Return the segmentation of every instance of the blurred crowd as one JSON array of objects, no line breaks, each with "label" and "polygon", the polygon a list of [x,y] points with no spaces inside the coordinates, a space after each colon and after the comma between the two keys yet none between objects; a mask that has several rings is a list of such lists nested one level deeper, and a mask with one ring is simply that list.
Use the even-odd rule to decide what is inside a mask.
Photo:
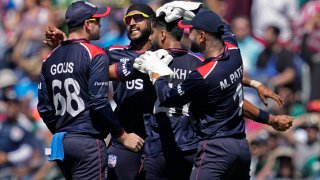
[{"label": "blurred crowd", "polygon": [[[243,60],[245,75],[263,83],[280,95],[285,101],[284,107],[278,107],[276,103],[270,102],[268,107],[264,106],[254,90],[245,88],[245,97],[257,106],[274,114],[287,114],[295,117],[294,125],[290,130],[284,133],[279,133],[264,125],[257,124],[250,120],[247,121],[247,131],[248,139],[251,145],[252,156],[251,179],[320,179],[320,33],[320,0],[202,0],[205,6],[218,13],[229,23],[238,40]],[[39,116],[36,109],[37,101],[37,86],[42,62],[52,50],[43,43],[45,28],[49,25],[53,25],[65,31],[64,16],[65,10],[73,0],[0,0],[0,102],[0,179],[63,179],[61,173],[53,163],[48,163],[43,149],[49,145],[51,135]],[[128,6],[132,3],[148,3],[154,10],[169,0],[110,0],[106,1],[92,0],[91,2],[100,6],[112,6],[112,14],[106,18],[102,19],[101,39],[92,43],[104,48],[110,45],[127,45],[129,42],[122,19]],[[188,49],[187,37],[183,39],[183,47]],[[189,36],[186,30],[185,37]]]}]

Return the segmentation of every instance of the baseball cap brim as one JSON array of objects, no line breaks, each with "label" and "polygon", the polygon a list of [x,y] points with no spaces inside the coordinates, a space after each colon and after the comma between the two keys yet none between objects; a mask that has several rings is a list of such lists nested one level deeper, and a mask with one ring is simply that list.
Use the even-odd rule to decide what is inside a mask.
[{"label": "baseball cap brim", "polygon": [[98,8],[95,14],[94,13],[92,17],[95,18],[99,18],[107,16],[110,14],[111,8],[110,7],[107,7],[103,8]]},{"label": "baseball cap brim", "polygon": [[182,28],[183,29],[189,28],[193,28],[192,23],[191,25],[191,20],[180,20],[178,23],[178,27]]}]

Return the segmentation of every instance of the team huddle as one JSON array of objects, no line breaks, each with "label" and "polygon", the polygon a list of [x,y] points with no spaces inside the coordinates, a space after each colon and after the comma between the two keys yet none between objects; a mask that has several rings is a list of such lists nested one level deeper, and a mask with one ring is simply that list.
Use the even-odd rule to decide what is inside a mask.
[{"label": "team huddle", "polygon": [[[54,49],[43,63],[39,91],[38,110],[43,120],[53,135],[49,160],[57,163],[66,179],[151,179],[251,179],[249,174],[251,158],[248,141],[245,134],[244,117],[272,126],[275,130],[284,131],[291,127],[293,118],[285,115],[272,115],[252,105],[243,95],[242,86],[256,87],[260,97],[274,99],[279,105],[283,105],[281,98],[259,82],[243,77],[243,64],[236,38],[226,23],[214,12],[202,7],[202,3],[178,1],[167,3],[155,11],[146,4],[134,4],[129,7],[123,19],[126,26],[130,42],[129,46],[112,46],[102,49],[88,42],[99,39],[100,19],[110,14],[110,8],[99,8],[85,1],[78,1],[71,4],[66,12],[65,20],[68,27],[68,37],[61,31],[54,27],[47,27],[45,43]],[[189,29],[190,51],[183,49],[180,43],[185,29]],[[116,108],[112,110],[108,93],[116,104]],[[111,140],[107,148],[104,140],[111,133]]]}]

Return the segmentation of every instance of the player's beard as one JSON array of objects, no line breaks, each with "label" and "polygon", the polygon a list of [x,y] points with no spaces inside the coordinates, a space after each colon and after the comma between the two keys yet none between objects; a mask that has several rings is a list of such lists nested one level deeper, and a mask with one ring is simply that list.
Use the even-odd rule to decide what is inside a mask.
[{"label": "player's beard", "polygon": [[128,33],[128,38],[129,38],[131,42],[136,43],[145,42],[143,41],[148,41],[149,37],[151,33],[151,27],[148,27],[146,28],[142,30],[141,29],[141,34],[140,36],[133,39],[132,37],[131,39],[129,34]]},{"label": "player's beard", "polygon": [[190,50],[193,52],[196,52],[194,53],[200,52],[200,46],[195,43],[191,42]]},{"label": "player's beard", "polygon": [[91,40],[99,40],[100,38],[100,34],[99,33],[97,34],[92,35]]},{"label": "player's beard", "polygon": [[90,35],[89,39],[92,40],[99,40],[100,38],[100,28],[94,28],[96,27],[92,28],[89,37]]},{"label": "player's beard", "polygon": [[161,49],[159,42],[155,40],[153,40],[152,43],[151,50],[153,51],[157,51],[155,50]]}]

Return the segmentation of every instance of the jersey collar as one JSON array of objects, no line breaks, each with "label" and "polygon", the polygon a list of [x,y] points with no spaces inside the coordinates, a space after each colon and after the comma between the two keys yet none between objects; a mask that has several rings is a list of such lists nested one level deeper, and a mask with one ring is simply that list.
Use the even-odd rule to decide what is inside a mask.
[{"label": "jersey collar", "polygon": [[164,49],[167,50],[170,54],[170,55],[174,56],[172,57],[180,56],[184,55],[188,53],[188,51],[183,49],[177,48],[170,48],[168,49]]},{"label": "jersey collar", "polygon": [[83,38],[79,39],[72,39],[61,42],[61,45],[65,45],[73,43],[89,43],[89,41],[87,39]]},{"label": "jersey collar", "polygon": [[230,54],[227,46],[224,46],[224,50],[221,54],[216,57],[209,57],[207,58],[203,61],[204,63],[205,64],[211,61],[221,61],[226,59],[229,58]]}]

